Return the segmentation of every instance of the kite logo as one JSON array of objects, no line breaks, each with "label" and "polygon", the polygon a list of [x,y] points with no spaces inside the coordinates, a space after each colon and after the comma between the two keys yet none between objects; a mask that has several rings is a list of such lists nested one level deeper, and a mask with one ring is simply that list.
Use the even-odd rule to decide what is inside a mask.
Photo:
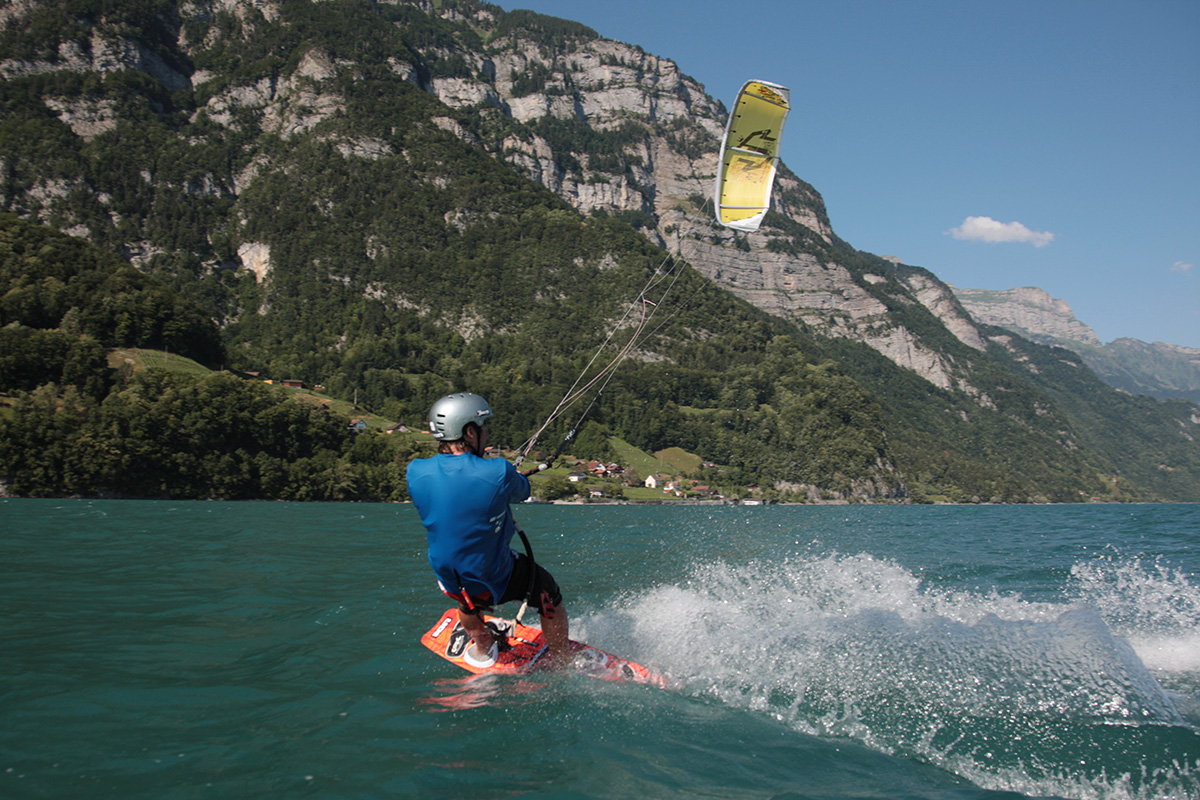
[{"label": "kite logo", "polygon": [[748,143],[760,136],[762,140],[767,143],[775,143],[777,139],[771,136],[772,131],[769,127],[768,129],[751,132],[734,146],[738,148],[754,150],[765,155],[769,152],[768,147],[756,147]]},{"label": "kite logo", "polygon": [[447,626],[453,623],[454,621],[451,617],[446,616],[431,634],[434,639],[440,636]]}]

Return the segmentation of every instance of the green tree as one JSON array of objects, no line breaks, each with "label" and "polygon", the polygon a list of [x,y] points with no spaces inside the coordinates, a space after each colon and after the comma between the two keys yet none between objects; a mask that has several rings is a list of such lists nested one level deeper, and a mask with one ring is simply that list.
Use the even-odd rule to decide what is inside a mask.
[{"label": "green tree", "polygon": [[609,461],[612,457],[612,450],[609,440],[611,435],[606,425],[590,420],[585,422],[575,439],[569,446],[572,453],[581,458],[592,460]]}]

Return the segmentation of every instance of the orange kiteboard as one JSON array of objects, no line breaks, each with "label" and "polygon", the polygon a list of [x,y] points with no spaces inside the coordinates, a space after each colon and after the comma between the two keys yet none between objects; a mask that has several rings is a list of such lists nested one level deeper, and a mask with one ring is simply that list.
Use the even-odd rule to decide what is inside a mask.
[{"label": "orange kiteboard", "polygon": [[[459,622],[457,608],[451,608],[442,614],[438,622],[422,636],[421,642],[433,652],[454,664],[472,673],[503,674],[522,674],[537,670],[548,649],[540,629],[488,615],[482,616],[486,624],[507,639],[508,647],[499,651],[495,660],[478,661],[468,658],[467,651],[472,641]],[[643,666],[611,654],[592,646],[572,640],[570,644],[572,652],[571,668],[586,675],[609,681],[641,683],[665,688],[670,685],[665,676]]]}]

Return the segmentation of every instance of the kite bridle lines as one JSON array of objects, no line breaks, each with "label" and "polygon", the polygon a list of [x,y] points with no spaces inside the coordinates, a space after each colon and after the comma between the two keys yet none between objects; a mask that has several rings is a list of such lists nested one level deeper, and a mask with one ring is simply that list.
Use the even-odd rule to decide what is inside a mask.
[{"label": "kite bridle lines", "polygon": [[[530,453],[543,433],[571,407],[595,388],[595,394],[553,455],[536,469],[545,469],[552,463],[574,437],[581,423],[594,406],[620,365],[640,343],[648,339],[647,328],[682,274],[677,262],[664,271],[663,266],[674,259],[668,253],[630,305],[621,319],[612,329],[558,404],[538,430],[521,447],[515,463],[519,466]],[[609,347],[617,333],[636,315],[637,320],[633,333],[613,358],[602,368],[584,382],[605,349]],[[665,281],[666,285],[654,301],[649,296],[663,285]]]}]

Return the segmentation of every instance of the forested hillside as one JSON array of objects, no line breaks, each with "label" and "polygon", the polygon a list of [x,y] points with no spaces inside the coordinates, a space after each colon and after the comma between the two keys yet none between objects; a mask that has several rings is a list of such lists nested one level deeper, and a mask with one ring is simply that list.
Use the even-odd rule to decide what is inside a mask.
[{"label": "forested hillside", "polygon": [[0,402],[0,464],[0,478],[7,492],[23,496],[108,496],[306,500],[404,500],[403,464],[416,451],[411,441],[350,433],[348,418],[290,400],[274,388],[224,372],[173,374],[160,370],[132,371],[108,358],[113,348],[157,348],[216,367],[223,359],[216,326],[189,301],[110,254],[55,231],[0,214]]},{"label": "forested hillside", "polygon": [[[101,349],[130,343],[188,352],[209,365],[315,383],[391,418],[417,424],[433,399],[451,390],[479,391],[497,408],[497,443],[514,446],[538,427],[598,351],[603,364],[633,335],[643,298],[654,302],[654,321],[591,412],[592,443],[613,435],[649,451],[677,445],[704,458],[731,481],[764,486],[785,499],[1004,501],[1200,498],[1200,416],[1181,406],[1134,407],[1084,382],[1049,380],[1059,356],[1048,348],[981,338],[933,275],[858,252],[832,234],[818,193],[786,170],[762,242],[695,226],[707,200],[695,194],[723,108],[660,62],[632,65],[630,52],[571,22],[471,1],[371,3],[360,0],[245,2],[51,0],[7,10],[0,42],[0,199],[5,235],[19,244],[5,258],[0,344],[14,366],[1,389],[15,398],[7,453],[57,447],[75,457],[99,430],[114,431],[139,408],[170,414],[170,404],[118,399],[184,392],[156,378],[135,376],[127,388],[95,365]],[[290,463],[321,474],[355,462],[358,443],[293,432],[248,451],[226,436],[197,435],[184,447],[164,429],[130,422],[127,436],[196,456],[156,460],[154,470],[197,476],[214,470],[228,479],[180,478],[166,493],[174,495],[326,497]],[[724,286],[715,271],[697,272],[678,254],[715,250],[742,283],[769,259],[797,278],[790,299],[815,292],[798,277],[835,281],[826,323],[786,302],[749,304],[762,290]],[[111,489],[111,476],[53,488],[9,465],[10,490],[22,493],[90,492]],[[186,390],[233,398],[222,406],[258,408],[259,397],[215,375]],[[384,487],[358,496],[395,498],[395,473],[355,480]],[[563,70],[604,72],[603,88],[586,90]],[[56,354],[57,371],[29,372],[36,348]],[[56,418],[31,439],[13,432],[51,412]],[[96,249],[25,223],[37,222],[88,240]],[[542,440],[551,449],[566,433],[566,419]],[[1141,414],[1139,428],[1122,425],[1112,414]],[[240,437],[259,423],[229,424]],[[64,408],[89,422],[72,428]]]},{"label": "forested hillside", "polygon": [[[71,327],[72,307],[61,305],[63,326],[28,328],[4,312],[0,356],[0,388],[18,395],[12,419],[0,426],[0,450],[12,490],[21,495],[110,492],[190,497],[395,498],[404,496],[399,473],[348,480],[355,492],[302,488],[313,482],[335,488],[338,458],[371,462],[353,451],[344,420],[318,419],[319,411],[283,410],[264,388],[233,379],[135,375],[129,386],[120,386],[105,364],[103,344],[145,345],[143,341],[116,340],[112,329],[99,326],[84,334]],[[670,361],[630,363],[619,374],[591,419],[604,433],[632,431],[645,450],[681,445],[711,454],[730,470],[725,480],[753,484],[764,470],[835,491],[867,490],[875,495],[898,494],[898,482],[876,477],[887,459],[876,405],[832,364],[809,364],[782,326],[686,272],[674,277],[670,295],[655,295],[674,314],[659,330],[678,332],[678,342],[660,334],[653,339]],[[383,405],[391,416],[419,420],[429,404],[456,384],[484,392],[503,413],[495,420],[496,442],[512,441],[536,427],[583,365],[588,353],[579,342],[597,335],[572,329],[617,302],[590,293],[575,309],[564,305],[568,296],[526,321],[527,333],[481,336],[472,343],[407,317],[380,310],[378,335],[360,342],[331,374],[357,388],[359,403]],[[7,217],[0,220],[8,250],[0,252],[4,297],[17,295],[21,286],[45,283],[20,265],[31,252],[57,253],[63,296],[76,296],[75,285],[102,284],[106,269],[118,274],[129,268],[78,240]],[[652,255],[650,246],[626,226],[607,219],[585,226],[574,220],[578,252],[614,237],[633,254]],[[637,296],[641,284],[626,285],[629,271],[614,268],[590,276],[614,297]],[[38,360],[32,341],[61,341],[64,353],[84,353],[63,363]],[[698,335],[707,317],[735,330],[723,336]],[[502,298],[483,307],[503,315]],[[655,265],[642,261],[635,278]],[[384,367],[395,359],[409,370]],[[106,295],[92,295],[100,305],[109,305]],[[150,289],[171,295],[143,278]]]}]

